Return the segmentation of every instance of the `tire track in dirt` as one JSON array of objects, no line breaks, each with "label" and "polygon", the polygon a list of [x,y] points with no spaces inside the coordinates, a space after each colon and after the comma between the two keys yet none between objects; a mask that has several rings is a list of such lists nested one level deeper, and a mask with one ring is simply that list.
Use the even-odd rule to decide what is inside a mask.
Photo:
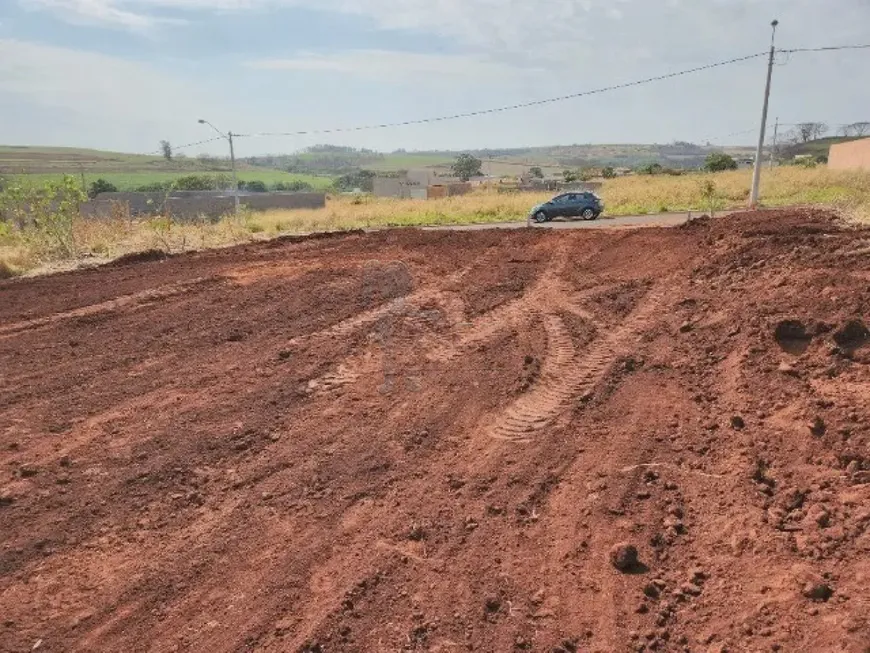
[{"label": "tire track in dirt", "polygon": [[641,306],[623,323],[598,341],[594,342],[586,354],[578,354],[561,318],[556,315],[549,314],[544,317],[548,353],[539,382],[530,391],[519,398],[501,414],[489,428],[489,434],[496,439],[520,443],[529,442],[532,434],[550,424],[568,404],[573,399],[593,390],[620,352],[628,349],[631,341],[636,339],[656,310],[661,306],[664,292],[656,289],[644,299]]},{"label": "tire track in dirt", "polygon": [[0,339],[5,339],[25,331],[45,328],[70,319],[83,318],[110,313],[123,309],[130,311],[144,308],[156,302],[188,293],[211,284],[218,284],[223,282],[227,279],[222,276],[198,277],[189,281],[174,283],[106,301],[66,311],[45,317],[13,323],[5,326],[0,327]]}]

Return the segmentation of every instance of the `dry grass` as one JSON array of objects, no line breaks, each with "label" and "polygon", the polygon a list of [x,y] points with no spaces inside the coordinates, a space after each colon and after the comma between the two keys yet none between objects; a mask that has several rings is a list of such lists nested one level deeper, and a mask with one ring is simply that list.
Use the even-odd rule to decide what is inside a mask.
[{"label": "dry grass", "polygon": [[[493,192],[477,192],[470,195],[426,201],[346,197],[330,198],[325,209],[276,211],[227,218],[216,223],[181,224],[160,218],[147,221],[132,221],[121,216],[105,221],[77,220],[74,225],[74,237],[79,258],[75,261],[60,262],[42,253],[22,234],[13,230],[0,231],[0,276],[51,271],[73,264],[105,261],[130,252],[158,249],[172,253],[218,247],[273,237],[280,234],[382,227],[507,222],[523,220],[532,206],[549,198],[551,193],[501,194]],[[600,192],[606,202],[608,215],[615,216],[666,211],[705,210],[710,207],[703,196],[702,182],[713,180],[715,187],[714,206],[718,209],[744,206],[749,193],[752,171],[736,171],[713,175],[639,176],[607,180]],[[847,173],[830,171],[824,168],[809,169],[789,167],[764,172],[762,192],[763,203],[768,206],[799,204],[832,207],[857,220],[870,222],[870,173]]]}]

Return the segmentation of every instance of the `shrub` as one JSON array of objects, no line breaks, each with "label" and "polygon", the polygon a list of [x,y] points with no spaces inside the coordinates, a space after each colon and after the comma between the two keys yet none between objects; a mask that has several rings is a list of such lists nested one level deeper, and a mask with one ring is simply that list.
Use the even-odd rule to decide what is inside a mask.
[{"label": "shrub", "polygon": [[170,187],[172,183],[166,182],[152,182],[152,183],[141,185],[134,188],[134,192],[162,192],[167,191]]},{"label": "shrub", "polygon": [[715,152],[708,155],[705,160],[704,169],[709,172],[719,172],[729,170],[736,170],[738,166],[737,162],[729,155],[723,152]]},{"label": "shrub", "polygon": [[607,166],[602,169],[602,177],[607,179],[615,178],[616,174],[613,167]]},{"label": "shrub", "polygon": [[258,180],[247,181],[249,182],[239,181],[239,190],[246,190],[250,192],[267,192],[266,184],[262,181]]},{"label": "shrub", "polygon": [[87,195],[91,200],[101,193],[110,192],[117,192],[118,190],[116,186],[102,178],[99,178],[90,185]]},{"label": "shrub", "polygon": [[279,182],[274,185],[274,190],[278,191],[297,192],[305,192],[313,190],[313,186],[305,181],[299,180],[294,180],[289,182]]},{"label": "shrub", "polygon": [[21,237],[37,255],[45,257],[74,257],[76,253],[76,244],[72,225],[79,212],[79,206],[86,199],[86,195],[81,189],[77,180],[69,175],[64,175],[60,181],[48,181],[41,187],[26,187],[16,184],[5,190],[0,196],[0,212],[6,220],[16,223],[21,230]]},{"label": "shrub", "polygon": [[639,174],[652,175],[656,175],[661,174],[664,170],[663,166],[658,163],[650,163],[638,169],[637,172]]},{"label": "shrub", "polygon": [[172,187],[177,190],[190,191],[215,190],[217,188],[215,178],[205,175],[187,175],[175,179],[172,183]]}]

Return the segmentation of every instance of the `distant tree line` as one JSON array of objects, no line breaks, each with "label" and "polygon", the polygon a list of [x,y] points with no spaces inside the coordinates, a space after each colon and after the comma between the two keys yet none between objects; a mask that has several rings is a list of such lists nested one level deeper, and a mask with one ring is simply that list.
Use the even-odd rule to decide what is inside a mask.
[{"label": "distant tree line", "polygon": [[[167,192],[175,190],[186,191],[197,191],[226,190],[232,188],[232,179],[231,175],[221,173],[216,175],[188,175],[178,177],[172,180],[153,182],[135,187],[132,192]],[[313,191],[314,187],[310,184],[301,180],[281,181],[270,185],[261,180],[253,180],[247,181],[239,180],[237,189],[248,192],[266,192],[270,191],[287,192],[302,192]],[[90,184],[86,194],[92,199],[101,193],[118,191],[117,186],[101,177]]]}]

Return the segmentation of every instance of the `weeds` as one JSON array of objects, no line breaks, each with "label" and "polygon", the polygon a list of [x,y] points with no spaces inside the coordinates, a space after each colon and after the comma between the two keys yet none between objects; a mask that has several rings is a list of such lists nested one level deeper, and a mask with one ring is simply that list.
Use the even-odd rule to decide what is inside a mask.
[{"label": "weeds", "polygon": [[[171,253],[225,246],[284,234],[400,226],[441,225],[522,221],[531,207],[551,197],[551,193],[502,193],[487,191],[427,201],[349,196],[329,199],[326,208],[314,210],[280,210],[254,214],[247,209],[238,216],[231,214],[218,221],[177,222],[169,216],[133,221],[124,206],[113,207],[111,220],[77,218],[77,205],[82,191],[61,182],[34,191],[13,187],[0,194],[0,276],[14,275],[58,262],[74,262],[83,258],[105,260],[132,252],[156,249]],[[745,206],[751,183],[751,170],[699,175],[626,177],[605,180],[600,192],[606,202],[606,216],[672,211],[711,211]],[[834,172],[823,168],[788,167],[764,172],[762,187],[763,204],[767,206],[798,204],[832,207],[856,220],[870,221],[870,174]]]}]

